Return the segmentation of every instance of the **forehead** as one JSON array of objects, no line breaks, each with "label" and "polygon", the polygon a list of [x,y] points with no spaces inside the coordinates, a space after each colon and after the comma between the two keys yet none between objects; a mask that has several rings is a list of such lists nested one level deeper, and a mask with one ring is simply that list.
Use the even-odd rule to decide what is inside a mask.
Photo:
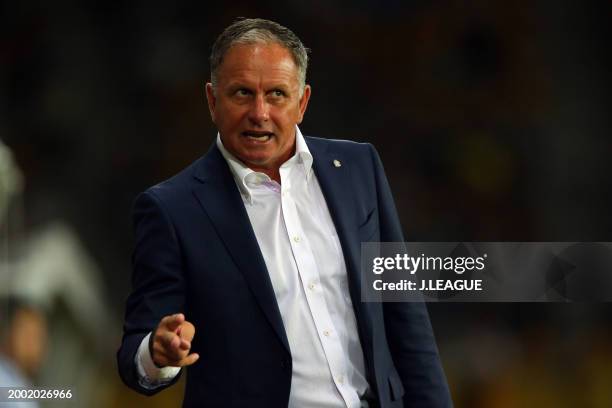
[{"label": "forehead", "polygon": [[289,50],[282,46],[275,43],[270,44],[258,43],[253,44],[237,44],[231,47],[223,57],[223,61],[218,71],[219,79],[224,82],[233,81],[255,80],[260,81],[278,81],[280,80],[289,82],[298,81],[298,69]]}]

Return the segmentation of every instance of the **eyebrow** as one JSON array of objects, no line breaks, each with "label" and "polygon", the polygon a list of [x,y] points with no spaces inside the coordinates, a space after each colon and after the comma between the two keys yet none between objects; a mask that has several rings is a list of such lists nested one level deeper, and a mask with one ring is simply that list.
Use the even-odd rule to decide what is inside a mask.
[{"label": "eyebrow", "polygon": [[[245,83],[240,81],[235,81],[237,82],[232,82],[228,84],[227,88],[231,93],[237,90],[243,88],[248,90],[253,91],[255,87],[253,87]],[[292,88],[287,84],[281,84],[277,83],[266,87],[265,89],[265,93],[276,90],[280,90],[286,93],[292,92]]]},{"label": "eyebrow", "polygon": [[269,87],[271,88],[268,89],[279,89],[288,90],[291,88],[285,84],[276,84]]}]

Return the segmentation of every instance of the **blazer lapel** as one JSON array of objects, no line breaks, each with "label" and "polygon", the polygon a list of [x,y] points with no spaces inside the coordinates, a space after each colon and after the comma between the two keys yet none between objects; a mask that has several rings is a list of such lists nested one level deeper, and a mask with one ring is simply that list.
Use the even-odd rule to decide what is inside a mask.
[{"label": "blazer lapel", "polygon": [[268,272],[255,235],[239,192],[228,166],[217,147],[215,143],[202,160],[194,175],[201,183],[194,186],[194,193],[239,269],[243,274],[260,306],[275,332],[288,351],[290,350],[281,316]]}]

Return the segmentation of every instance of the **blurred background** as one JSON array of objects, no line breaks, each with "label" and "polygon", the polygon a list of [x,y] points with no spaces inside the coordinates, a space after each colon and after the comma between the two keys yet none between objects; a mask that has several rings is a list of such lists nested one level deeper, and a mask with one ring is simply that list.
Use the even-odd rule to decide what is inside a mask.
[{"label": "blurred background", "polygon": [[[181,384],[147,400],[126,388],[119,382],[114,355],[120,343],[124,302],[130,289],[131,205],[137,193],[174,174],[207,151],[216,134],[202,96],[202,85],[209,77],[207,58],[215,37],[238,16],[270,18],[290,27],[312,51],[308,79],[314,90],[302,129],[305,134],[372,142],[382,155],[408,241],[612,241],[611,131],[612,83],[612,4],[608,1],[435,1],[360,0],[349,2],[314,1],[205,3],[201,2],[83,2],[59,0],[52,2],[3,2],[0,10],[0,158],[0,385],[32,384],[48,387],[72,388],[79,406],[100,407],[147,406],[158,407],[178,406],[182,395]],[[430,304],[430,312],[456,407],[612,407],[612,308],[607,304],[446,304]],[[38,404],[44,407],[67,406],[65,400]]]}]

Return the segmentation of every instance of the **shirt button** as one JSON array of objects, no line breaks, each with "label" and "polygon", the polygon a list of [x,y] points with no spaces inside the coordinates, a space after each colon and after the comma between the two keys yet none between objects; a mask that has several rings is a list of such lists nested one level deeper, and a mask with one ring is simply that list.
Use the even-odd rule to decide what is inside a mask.
[{"label": "shirt button", "polygon": [[314,290],[316,286],[314,283],[310,283],[308,286],[308,287],[310,290]]},{"label": "shirt button", "polygon": [[301,240],[302,239],[298,236],[294,236],[293,239],[294,242],[299,243]]},{"label": "shirt button", "polygon": [[341,375],[337,377],[337,379],[338,383],[343,384],[344,382],[344,377]]},{"label": "shirt button", "polygon": [[329,337],[330,335],[330,331],[328,330],[324,330],[323,332],[324,336]]}]

